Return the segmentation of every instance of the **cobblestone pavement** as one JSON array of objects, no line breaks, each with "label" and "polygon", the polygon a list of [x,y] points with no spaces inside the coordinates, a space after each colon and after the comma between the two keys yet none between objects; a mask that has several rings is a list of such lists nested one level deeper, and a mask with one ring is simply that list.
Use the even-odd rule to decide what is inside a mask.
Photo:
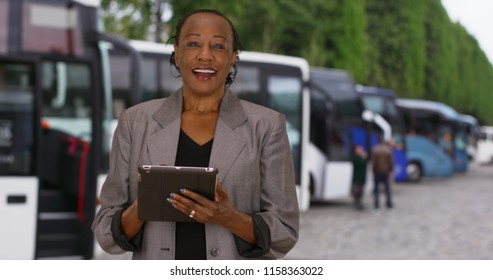
[{"label": "cobblestone pavement", "polygon": [[443,259],[451,260],[458,259],[493,259],[493,166],[472,165],[466,174],[455,174],[452,178],[440,179],[425,179],[418,183],[399,183],[394,185],[393,190],[395,209],[391,211],[383,209],[378,212],[369,209],[372,201],[370,195],[365,198],[367,209],[360,213],[352,208],[349,201],[312,206],[310,210],[301,215],[300,239],[296,246],[288,254],[285,259],[328,259],[333,260],[370,259],[391,259],[416,260]]}]

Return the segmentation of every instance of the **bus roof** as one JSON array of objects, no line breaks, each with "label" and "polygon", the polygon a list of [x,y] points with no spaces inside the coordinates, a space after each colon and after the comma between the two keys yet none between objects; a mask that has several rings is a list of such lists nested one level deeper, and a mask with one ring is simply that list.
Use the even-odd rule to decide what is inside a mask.
[{"label": "bus roof", "polygon": [[460,120],[459,115],[453,108],[443,103],[434,101],[414,99],[397,99],[396,101],[397,105],[404,108],[413,109],[418,109],[436,112],[440,114],[446,119],[457,121]]},{"label": "bus roof", "polygon": [[[239,56],[241,61],[246,61],[266,63],[278,64],[290,66],[297,67],[301,68],[302,72],[302,77],[306,82],[309,78],[309,64],[304,58],[298,57],[267,53],[247,51],[240,51]],[[173,44],[164,44],[147,41],[129,40],[130,45],[140,52],[153,53],[166,54],[170,54],[173,50]]]},{"label": "bus roof", "polygon": [[477,126],[478,124],[478,122],[476,118],[470,115],[464,114],[460,114],[459,117],[461,120],[463,122],[473,126]]},{"label": "bus roof", "polygon": [[385,88],[374,87],[359,85],[357,85],[356,88],[357,92],[364,95],[376,95],[388,97],[393,99],[397,96],[393,90]]},{"label": "bus roof", "polygon": [[77,2],[87,6],[91,6],[98,7],[100,6],[100,2],[102,1],[98,0],[74,0],[74,2]]}]

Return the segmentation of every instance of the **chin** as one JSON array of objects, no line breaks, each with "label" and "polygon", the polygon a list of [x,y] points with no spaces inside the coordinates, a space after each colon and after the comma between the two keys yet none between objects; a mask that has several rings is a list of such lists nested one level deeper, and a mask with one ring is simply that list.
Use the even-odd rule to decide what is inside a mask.
[{"label": "chin", "polygon": [[224,89],[224,84],[220,85],[214,85],[214,86],[206,84],[201,84],[203,85],[195,85],[191,87],[188,88],[190,92],[191,93],[198,96],[210,96],[219,93],[223,93]]}]

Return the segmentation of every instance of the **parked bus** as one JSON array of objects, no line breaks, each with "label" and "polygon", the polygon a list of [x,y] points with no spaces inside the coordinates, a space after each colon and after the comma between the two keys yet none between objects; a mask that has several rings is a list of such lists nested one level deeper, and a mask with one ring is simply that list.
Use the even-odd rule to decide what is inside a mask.
[{"label": "parked bus", "polygon": [[[467,155],[470,161],[474,161],[476,157],[477,151],[477,145],[479,134],[479,126],[478,122],[476,118],[470,115],[461,114],[459,117],[462,128],[465,135],[466,147]],[[460,145],[460,142],[456,144]]]},{"label": "parked bus", "polygon": [[[238,73],[234,82],[231,86],[232,92],[241,98],[273,109],[284,114],[286,118],[287,130],[291,146],[296,176],[296,182],[300,208],[302,211],[307,210],[309,206],[308,173],[306,165],[306,149],[308,141],[309,95],[308,83],[309,75],[309,70],[307,61],[301,58],[264,53],[241,51],[239,55],[240,60],[236,62],[238,67]],[[142,87],[139,96],[131,96],[129,89],[128,77],[131,70],[127,55],[116,50],[111,52],[110,58],[111,64],[112,85],[114,94],[113,104],[114,110],[114,117],[117,118],[119,112],[138,102],[168,96],[181,86],[181,79],[175,69],[170,66],[169,60],[173,46],[141,41],[129,41],[130,45],[142,55]]]},{"label": "parked bus", "polygon": [[95,214],[97,181],[107,159],[110,130],[105,117],[110,110],[104,101],[111,99],[108,70],[109,66],[107,50],[103,41],[111,42],[115,46],[125,47],[125,43],[101,32],[98,11],[99,1],[47,0],[0,0],[0,222],[3,226],[0,232],[0,259],[92,258],[94,244],[91,223]]},{"label": "parked bus", "polygon": [[383,88],[363,86],[357,86],[357,92],[361,95],[365,109],[381,115],[391,126],[393,144],[394,144],[393,152],[394,162],[394,175],[395,181],[406,181],[408,176],[406,169],[408,164],[406,152],[407,153],[405,137],[406,132],[404,120],[402,115],[396,104],[396,98],[395,94],[392,90]]},{"label": "parked bus", "polygon": [[[350,158],[351,150],[354,145],[361,145],[368,153],[378,140],[376,135],[371,136],[371,124],[363,120],[362,116],[364,109],[362,101],[355,88],[355,84],[350,74],[342,70],[310,67],[310,97],[311,101],[310,108],[310,140],[308,160],[308,167],[310,174],[311,201],[327,201],[341,199],[350,197],[353,167]],[[372,182],[369,176],[367,182]],[[368,186],[364,189],[368,191]]]},{"label": "parked bus", "polygon": [[477,147],[477,152],[475,161],[481,164],[489,164],[493,162],[493,126],[481,126],[479,133]]},{"label": "parked bus", "polygon": [[463,171],[467,169],[467,156],[464,148],[460,149],[454,144],[461,137],[457,134],[458,118],[458,113],[452,108],[442,103],[432,101],[412,99],[398,99],[397,104],[403,113],[406,124],[407,132],[407,136],[406,140],[408,151],[408,175],[410,180],[415,181],[419,180],[423,176],[449,176],[455,171]]}]

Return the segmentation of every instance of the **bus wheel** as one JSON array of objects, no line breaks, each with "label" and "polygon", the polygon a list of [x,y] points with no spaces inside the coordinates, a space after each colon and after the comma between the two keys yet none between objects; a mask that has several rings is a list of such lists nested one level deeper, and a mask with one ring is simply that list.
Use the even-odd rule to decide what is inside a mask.
[{"label": "bus wheel", "polygon": [[409,163],[406,169],[408,176],[409,181],[416,182],[420,180],[422,176],[422,171],[421,167],[418,163],[414,162],[410,162],[412,163]]}]

